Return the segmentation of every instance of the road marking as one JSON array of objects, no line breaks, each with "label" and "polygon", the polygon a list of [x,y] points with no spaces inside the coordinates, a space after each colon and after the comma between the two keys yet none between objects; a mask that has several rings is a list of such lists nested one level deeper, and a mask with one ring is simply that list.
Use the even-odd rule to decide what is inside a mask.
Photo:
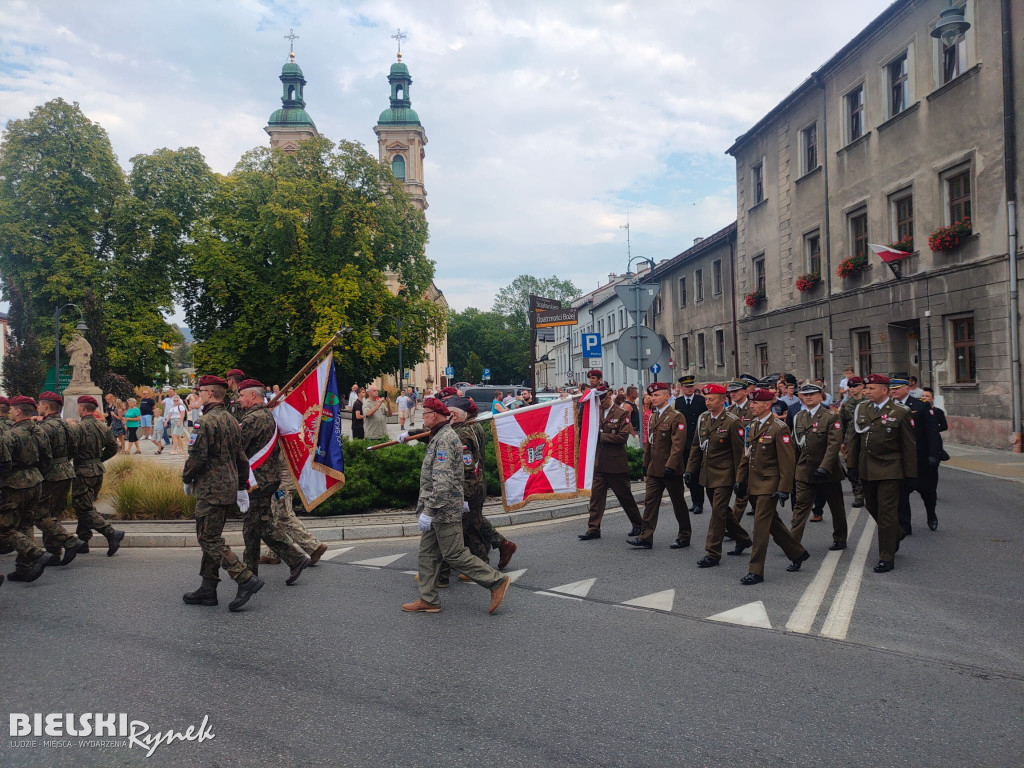
[{"label": "road marking", "polygon": [[515,570],[515,571],[508,572],[504,575],[508,576],[511,581],[511,583],[515,583],[520,577],[526,573],[528,569]]},{"label": "road marking", "polygon": [[403,574],[410,575],[418,576],[418,571],[410,570],[408,571],[402,571]]},{"label": "road marking", "polygon": [[866,522],[847,573],[833,601],[821,631],[822,636],[843,640],[847,635],[854,607],[859,593],[868,553],[872,545],[876,526],[875,521],[869,517]]},{"label": "road marking", "polygon": [[408,553],[401,553],[396,555],[391,555],[352,562],[350,565],[354,565],[371,568],[379,568],[387,566],[395,562],[406,555]]},{"label": "road marking", "polygon": [[[827,552],[821,566],[810,584],[805,591],[786,624],[786,629],[793,632],[806,633],[810,632],[832,580],[840,558],[844,550]],[[859,517],[860,509],[856,508],[847,519],[848,529],[852,531]]]},{"label": "road marking", "polygon": [[623,602],[622,605],[668,611],[672,610],[675,594],[675,589],[669,589]]},{"label": "road marking", "polygon": [[760,600],[750,603],[707,617],[710,620],[747,626],[760,627],[768,629],[772,628],[764,603]]},{"label": "road marking", "polygon": [[536,594],[565,598],[585,598],[596,581],[596,578],[589,578],[550,589]]},{"label": "road marking", "polygon": [[346,547],[342,548],[330,550],[323,555],[322,555],[320,559],[321,561],[330,560],[340,555],[353,549],[355,547]]}]

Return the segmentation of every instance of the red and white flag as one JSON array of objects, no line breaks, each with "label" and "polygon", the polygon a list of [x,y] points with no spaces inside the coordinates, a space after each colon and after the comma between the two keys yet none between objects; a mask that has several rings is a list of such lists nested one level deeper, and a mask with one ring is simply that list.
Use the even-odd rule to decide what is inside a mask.
[{"label": "red and white flag", "polygon": [[894,262],[912,255],[911,253],[895,249],[885,246],[869,243],[869,247],[878,255],[883,262],[887,263]]},{"label": "red and white flag", "polygon": [[600,429],[600,399],[596,390],[590,388],[580,401],[581,413],[576,487],[579,495],[590,496],[593,480],[594,465]]},{"label": "red and white flag", "polygon": [[533,499],[570,498],[578,496],[577,477],[577,448],[574,400],[565,399],[495,414],[492,425],[499,475],[501,479],[503,500],[506,511],[519,509]]},{"label": "red and white flag", "polygon": [[323,403],[334,355],[328,355],[291,393],[278,402],[273,411],[278,430],[283,453],[294,478],[305,509],[310,511],[344,485],[344,476],[336,477],[323,472],[314,467]]}]

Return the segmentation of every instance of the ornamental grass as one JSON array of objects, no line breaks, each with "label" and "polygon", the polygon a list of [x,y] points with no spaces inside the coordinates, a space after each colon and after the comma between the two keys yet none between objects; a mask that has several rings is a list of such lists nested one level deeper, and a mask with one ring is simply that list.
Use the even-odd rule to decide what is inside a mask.
[{"label": "ornamental grass", "polygon": [[119,520],[142,520],[157,519],[166,520],[190,518],[194,516],[195,505],[194,498],[184,495],[180,469],[150,461],[120,457],[108,463],[102,496],[111,505]]}]

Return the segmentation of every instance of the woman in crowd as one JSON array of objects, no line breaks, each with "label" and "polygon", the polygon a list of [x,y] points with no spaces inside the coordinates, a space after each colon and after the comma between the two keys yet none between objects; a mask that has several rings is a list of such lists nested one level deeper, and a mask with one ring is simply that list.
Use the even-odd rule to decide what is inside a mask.
[{"label": "woman in crowd", "polygon": [[137,402],[135,398],[129,398],[127,402],[128,407],[124,414],[124,421],[127,434],[127,453],[130,455],[134,446],[136,454],[141,455],[141,451],[138,441],[138,430],[140,426],[141,416],[140,410],[137,406]]},{"label": "woman in crowd", "polygon": [[126,453],[125,446],[125,429],[124,416],[125,410],[124,403],[118,399],[112,394],[108,393],[105,397],[107,409],[107,420],[112,434],[117,441],[119,453]]},{"label": "woman in crowd", "polygon": [[363,400],[367,394],[364,388],[359,387],[357,391],[357,397],[351,408],[352,422],[352,431],[353,439],[364,439],[365,435],[363,420]]},{"label": "woman in crowd", "polygon": [[192,427],[197,420],[198,422],[201,411],[201,402],[198,388],[194,388],[188,396],[186,403],[189,417],[188,426]]},{"label": "woman in crowd", "polygon": [[173,404],[165,420],[165,429],[168,430],[172,440],[172,448],[170,453],[176,455],[184,454],[186,451],[184,444],[185,424],[187,414],[187,410],[180,397],[176,394],[173,399]]},{"label": "woman in crowd", "polygon": [[163,446],[162,438],[166,427],[166,419],[164,415],[162,406],[155,406],[153,412],[154,416],[153,421],[153,430],[150,440],[157,448],[156,455],[162,454]]}]

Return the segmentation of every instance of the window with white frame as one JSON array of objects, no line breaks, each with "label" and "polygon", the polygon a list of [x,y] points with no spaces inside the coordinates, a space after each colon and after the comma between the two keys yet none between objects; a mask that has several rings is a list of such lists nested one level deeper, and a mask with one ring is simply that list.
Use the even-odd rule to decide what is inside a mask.
[{"label": "window with white frame", "polygon": [[800,133],[802,164],[801,173],[806,174],[816,169],[819,165],[818,160],[817,129],[816,122],[801,131]]},{"label": "window with white frame", "polygon": [[614,312],[608,315],[608,333],[611,334],[615,332],[615,316]]},{"label": "window with white frame", "polygon": [[821,275],[821,242],[820,231],[817,230],[804,236],[805,265],[808,273],[813,273]]},{"label": "window with white frame", "polygon": [[846,123],[846,141],[850,143],[862,137],[865,133],[864,92],[864,84],[862,83],[847,93],[844,99]]},{"label": "window with white frame", "polygon": [[908,52],[906,50],[886,66],[889,98],[888,103],[888,116],[892,117],[901,113],[910,106],[910,88],[909,59]]},{"label": "window with white frame", "polygon": [[949,46],[939,40],[941,69],[940,78],[940,84],[946,84],[965,72],[968,68],[967,63],[967,46],[966,33],[962,33]]},{"label": "window with white frame", "polygon": [[757,205],[764,201],[765,197],[764,178],[764,164],[763,160],[752,166],[751,172],[751,192],[753,205]]}]

